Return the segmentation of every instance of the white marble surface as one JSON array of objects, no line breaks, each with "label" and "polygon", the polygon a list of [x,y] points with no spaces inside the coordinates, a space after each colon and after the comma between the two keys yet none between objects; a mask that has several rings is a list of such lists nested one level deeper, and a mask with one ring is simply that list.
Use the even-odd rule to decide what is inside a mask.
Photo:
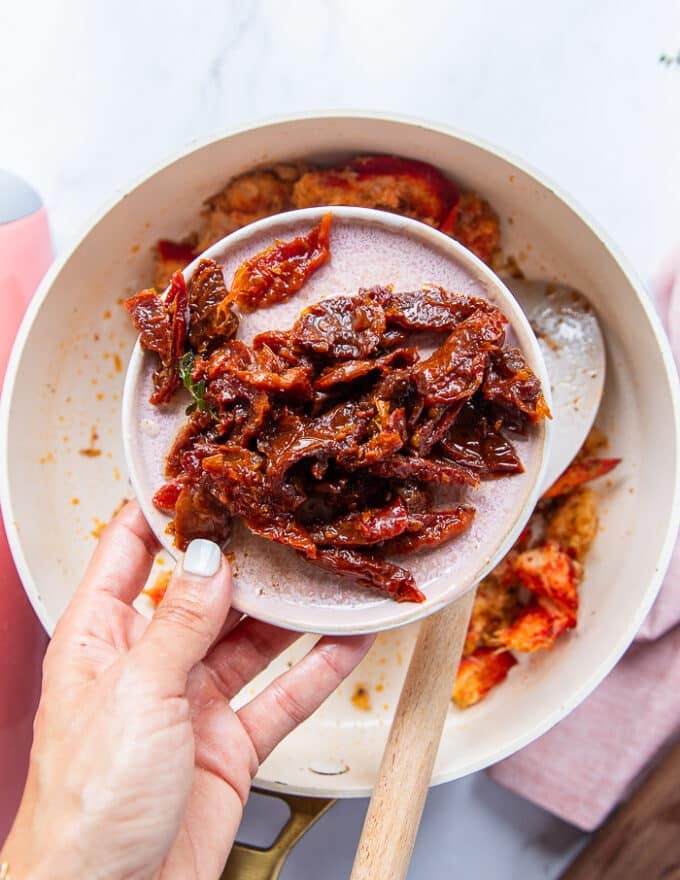
[{"label": "white marble surface", "polygon": [[[662,256],[680,236],[680,67],[659,64],[660,53],[675,54],[680,47],[680,6],[676,0],[654,0],[642,8],[633,0],[568,0],[556,5],[536,0],[464,2],[460,0],[289,0],[212,0],[97,3],[90,0],[25,0],[0,5],[0,165],[26,176],[42,193],[49,209],[56,248],[63,252],[111,197],[175,151],[228,128],[273,115],[320,109],[378,109],[425,117],[471,131],[526,158],[571,193],[605,227],[643,277],[648,279]],[[431,791],[409,876],[434,880],[465,874],[478,880],[555,878],[579,844],[580,834],[478,775]],[[366,804],[362,801],[339,803],[299,845],[283,872],[283,880],[347,877]],[[243,837],[255,839],[269,823],[270,806],[255,799],[244,822]]]}]

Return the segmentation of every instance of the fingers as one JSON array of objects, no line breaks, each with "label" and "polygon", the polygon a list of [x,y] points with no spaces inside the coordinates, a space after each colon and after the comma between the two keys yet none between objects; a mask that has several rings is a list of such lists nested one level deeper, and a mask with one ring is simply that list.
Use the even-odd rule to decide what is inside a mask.
[{"label": "fingers", "polygon": [[282,739],[317,709],[321,704],[354,669],[370,648],[374,637],[370,635],[347,637],[342,639],[324,638],[294,667],[276,679],[260,694],[238,712],[239,719],[252,741],[261,764]]},{"label": "fingers", "polygon": [[203,659],[225,623],[231,602],[232,586],[230,569],[218,546],[211,541],[199,539],[191,542],[186,552],[181,566],[177,567],[171,578],[166,592],[143,636],[130,652],[131,659],[154,671],[155,680],[166,694],[170,695],[184,692],[188,674],[195,665]]},{"label": "fingers", "polygon": [[302,635],[299,633],[281,629],[269,624],[263,623],[251,618],[246,618],[225,637],[218,642],[208,655],[205,662],[222,694],[229,700],[233,697],[274,659]]},{"label": "fingers", "polygon": [[226,618],[215,640],[215,644],[219,643],[224,638],[233,630],[235,629],[244,618],[244,614],[231,607]]},{"label": "fingers", "polygon": [[136,501],[129,502],[104,530],[76,595],[80,599],[99,593],[109,594],[129,605],[139,593],[148,576],[159,545]]}]

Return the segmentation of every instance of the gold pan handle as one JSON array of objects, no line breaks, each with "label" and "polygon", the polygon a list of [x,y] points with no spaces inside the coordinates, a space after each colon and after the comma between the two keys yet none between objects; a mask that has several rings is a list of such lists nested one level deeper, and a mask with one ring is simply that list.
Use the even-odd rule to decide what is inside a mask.
[{"label": "gold pan handle", "polygon": [[275,840],[269,848],[262,848],[235,842],[220,880],[277,880],[285,861],[293,847],[313,824],[335,803],[335,799],[306,797],[253,789],[260,794],[281,799],[287,804],[290,810],[290,816]]}]

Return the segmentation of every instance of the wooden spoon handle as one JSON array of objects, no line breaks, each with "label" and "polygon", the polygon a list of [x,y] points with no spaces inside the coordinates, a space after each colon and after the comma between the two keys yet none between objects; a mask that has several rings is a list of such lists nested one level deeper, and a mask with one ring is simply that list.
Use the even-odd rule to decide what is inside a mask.
[{"label": "wooden spoon handle", "polygon": [[400,880],[406,876],[460,659],[475,592],[471,591],[422,623],[388,739],[364,825],[351,875],[351,880]]}]

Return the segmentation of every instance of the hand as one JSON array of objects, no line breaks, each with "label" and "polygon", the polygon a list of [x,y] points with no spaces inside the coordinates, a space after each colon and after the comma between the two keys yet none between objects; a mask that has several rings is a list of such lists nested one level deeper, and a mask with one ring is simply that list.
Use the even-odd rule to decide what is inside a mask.
[{"label": "hand", "polygon": [[130,606],[147,578],[158,547],[136,503],[129,504],[105,531],[75,597],[57,627],[45,658],[42,696],[38,710],[27,785],[15,823],[0,858],[8,860],[13,878],[127,878],[218,878],[233,842],[254,775],[259,765],[286,734],[308,717],[353,669],[369,649],[371,637],[323,638],[306,656],[235,713],[228,701],[299,635],[229,612],[232,588],[229,567],[215,544],[195,541],[171,579],[166,595],[150,621]]}]

